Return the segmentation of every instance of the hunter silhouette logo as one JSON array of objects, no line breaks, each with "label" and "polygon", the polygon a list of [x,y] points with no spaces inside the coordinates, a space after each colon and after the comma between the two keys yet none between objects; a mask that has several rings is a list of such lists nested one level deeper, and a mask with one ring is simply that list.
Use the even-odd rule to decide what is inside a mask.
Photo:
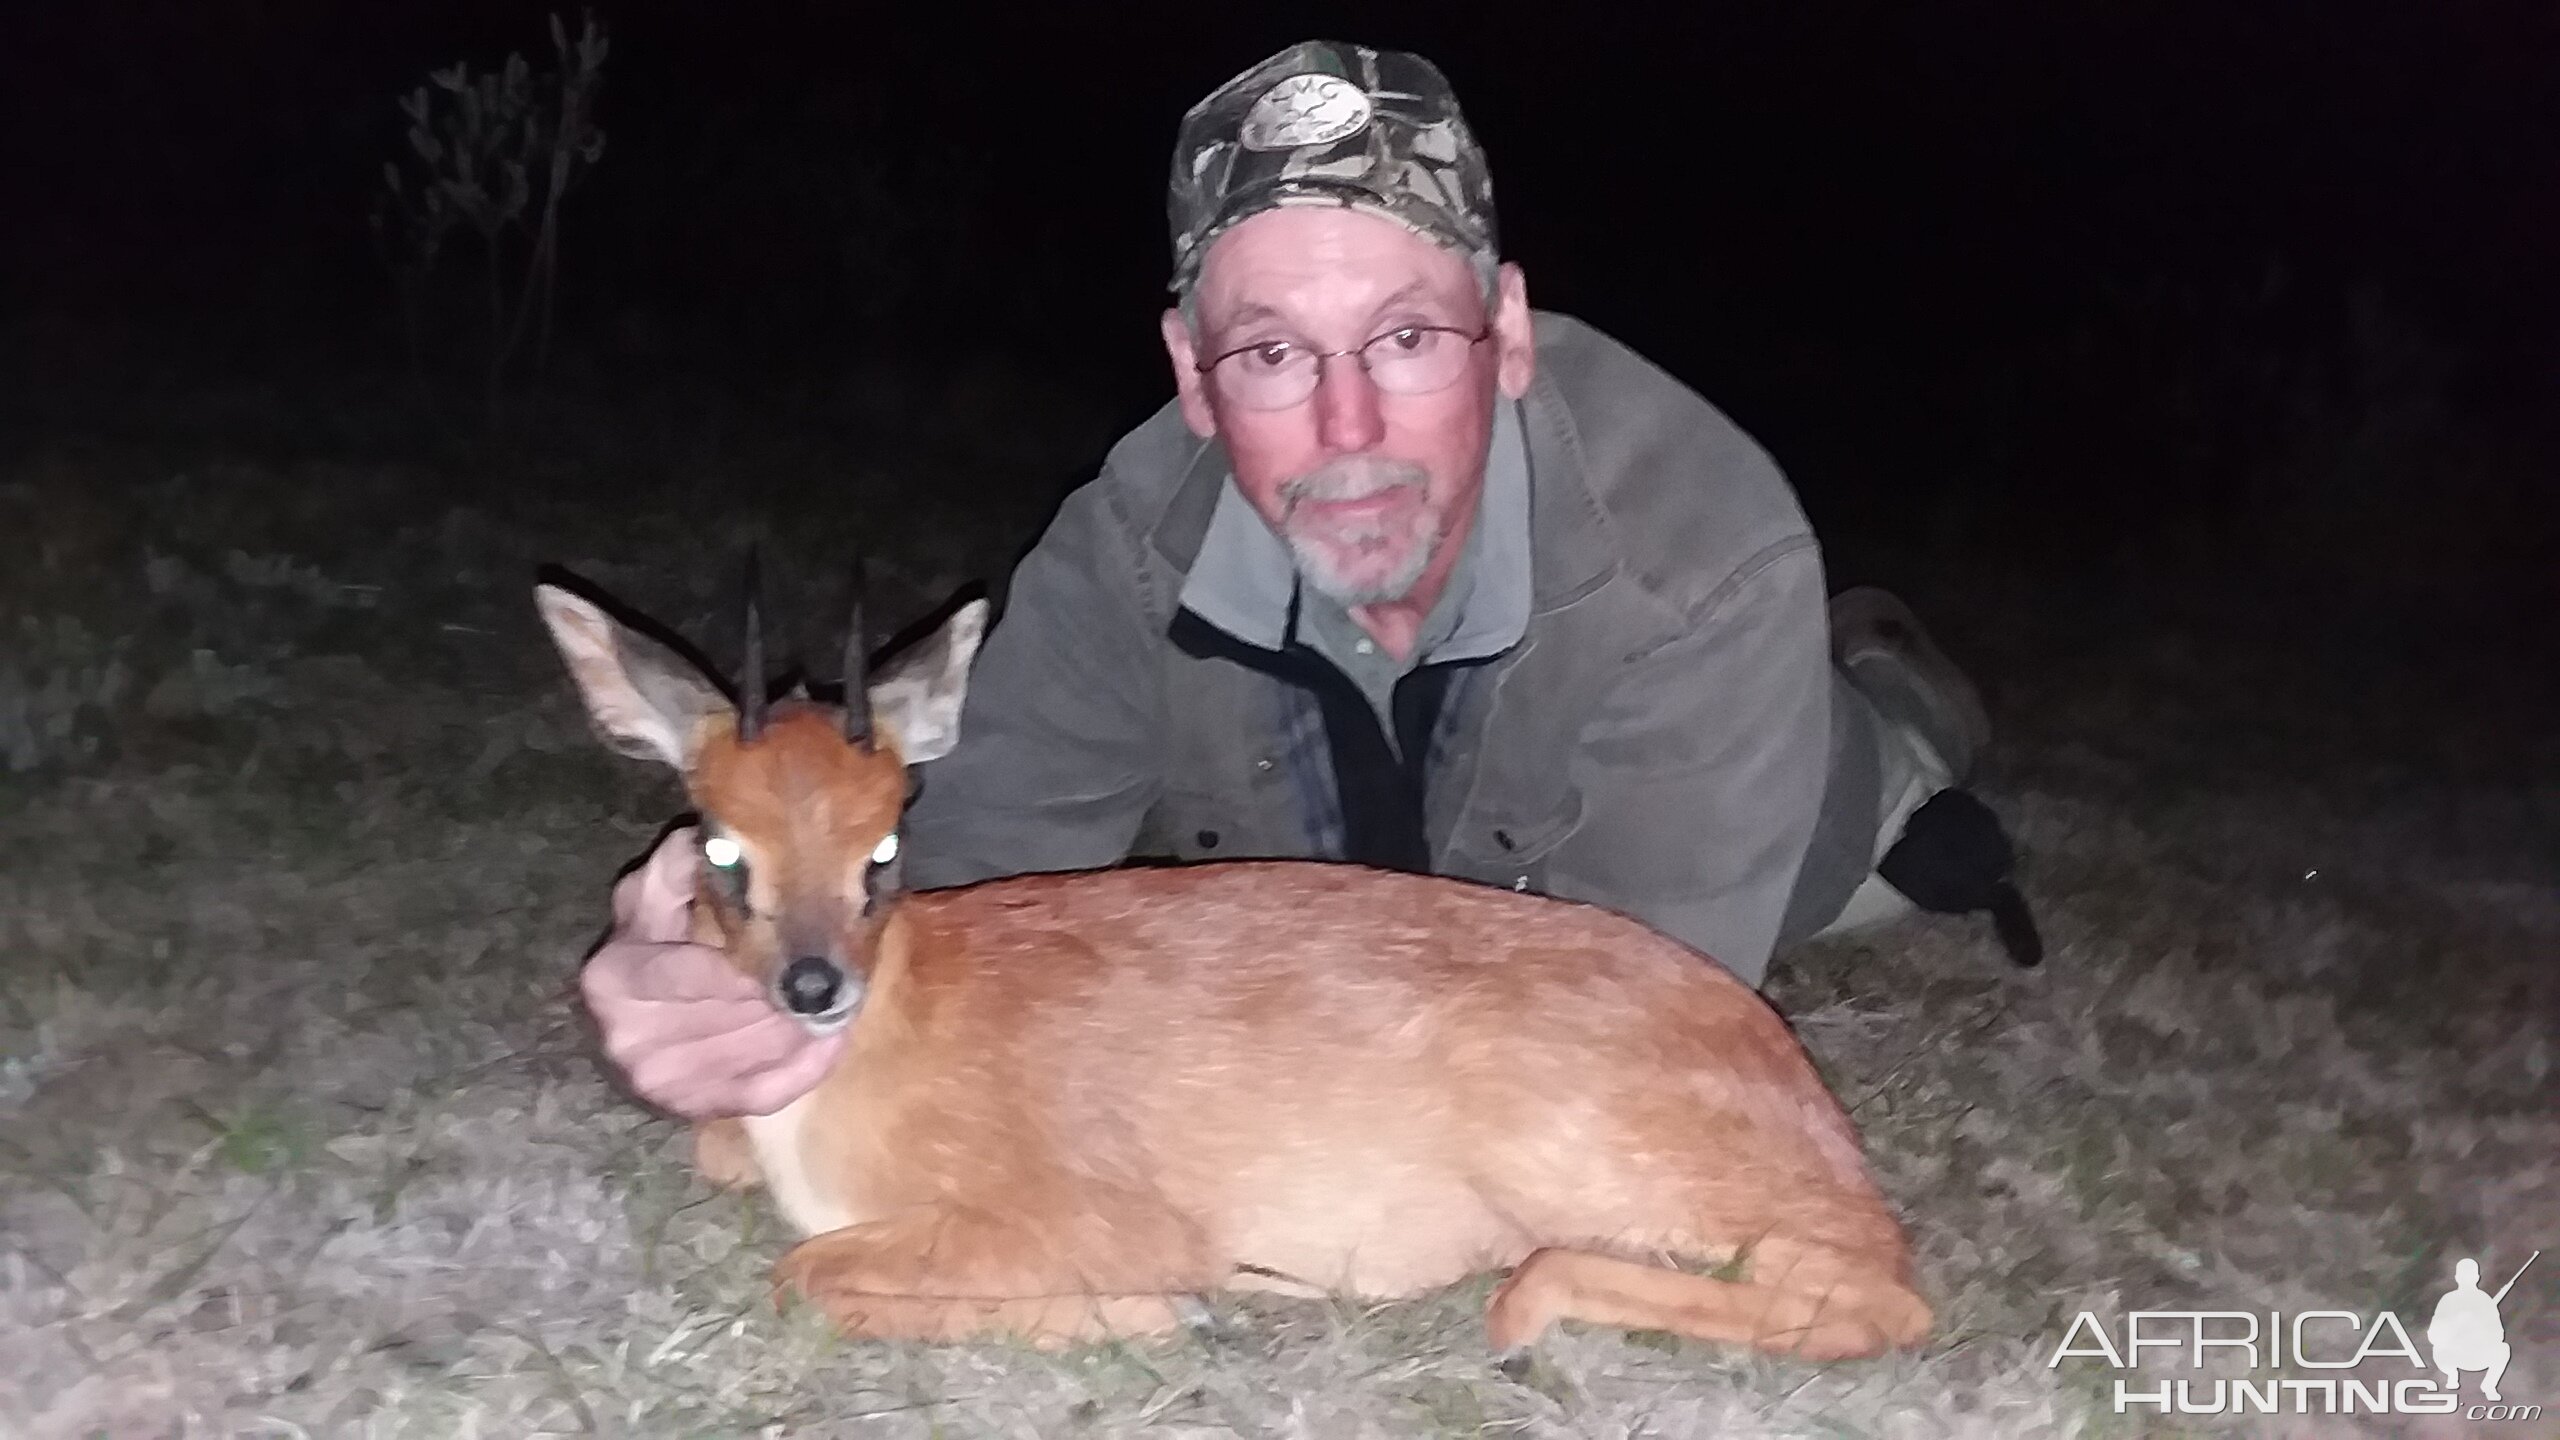
[{"label": "hunter silhouette logo", "polygon": [[2505,1340],[2498,1307],[2541,1252],[2537,1250],[2495,1294],[2484,1294],[2479,1287],[2478,1261],[2466,1256],[2455,1264],[2456,1288],[2439,1299],[2425,1334],[2437,1369],[2443,1373],[2447,1390],[2460,1390],[2460,1372],[2482,1371],[2481,1395],[2491,1402],[2502,1398],[2496,1385],[2507,1367],[2512,1351]]}]

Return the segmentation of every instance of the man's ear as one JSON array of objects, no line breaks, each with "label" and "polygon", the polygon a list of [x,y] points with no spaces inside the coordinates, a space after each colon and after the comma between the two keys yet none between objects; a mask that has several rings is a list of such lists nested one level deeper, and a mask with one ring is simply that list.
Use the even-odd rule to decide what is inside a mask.
[{"label": "man's ear", "polygon": [[703,719],[730,708],[730,700],[691,663],[669,647],[618,623],[592,602],[546,582],[536,587],[537,609],[580,690],[593,723],[610,748],[633,758],[655,758],[680,771],[687,769]]},{"label": "man's ear", "polygon": [[985,633],[989,604],[984,598],[966,603],[933,635],[909,648],[884,665],[867,690],[875,722],[892,737],[903,763],[913,766],[941,757],[956,745],[969,669]]},{"label": "man's ear", "polygon": [[1178,397],[1185,422],[1195,435],[1207,440],[1216,434],[1216,421],[1208,399],[1204,376],[1197,369],[1197,350],[1191,330],[1180,308],[1176,306],[1165,309],[1160,323],[1163,341],[1173,368]]},{"label": "man's ear", "polygon": [[1499,266],[1494,322],[1498,385],[1504,395],[1515,401],[1524,398],[1535,374],[1535,347],[1532,315],[1526,293],[1524,272],[1516,262],[1505,262]]}]

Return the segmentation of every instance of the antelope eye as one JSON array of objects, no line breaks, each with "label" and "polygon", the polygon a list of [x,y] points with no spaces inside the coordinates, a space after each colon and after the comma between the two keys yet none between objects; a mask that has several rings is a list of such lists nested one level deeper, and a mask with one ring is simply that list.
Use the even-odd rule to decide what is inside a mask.
[{"label": "antelope eye", "polygon": [[736,868],[742,860],[742,850],[738,842],[728,836],[712,836],[705,840],[702,847],[704,858],[712,865],[723,870]]},{"label": "antelope eye", "polygon": [[894,861],[899,852],[899,835],[893,831],[883,837],[871,854],[871,864],[878,866],[884,866]]}]

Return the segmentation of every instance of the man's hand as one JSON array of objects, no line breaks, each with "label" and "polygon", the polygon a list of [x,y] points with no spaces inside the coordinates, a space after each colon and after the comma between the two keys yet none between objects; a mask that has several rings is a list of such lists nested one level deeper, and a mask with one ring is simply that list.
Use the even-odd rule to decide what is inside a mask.
[{"label": "man's hand", "polygon": [[604,1047],[640,1098],[691,1120],[774,1113],[811,1090],[831,1065],[843,1043],[843,1032],[821,1038],[776,1010],[757,985],[734,968],[720,949],[687,941],[697,855],[693,830],[677,829],[614,890],[615,929],[581,971],[581,991],[602,1032]]}]

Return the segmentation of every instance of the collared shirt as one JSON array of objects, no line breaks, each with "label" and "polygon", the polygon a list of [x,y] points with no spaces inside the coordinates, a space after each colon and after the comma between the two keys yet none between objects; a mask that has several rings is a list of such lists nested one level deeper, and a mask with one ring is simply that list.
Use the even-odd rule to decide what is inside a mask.
[{"label": "collared shirt", "polygon": [[[1276,654],[1292,641],[1305,646],[1348,678],[1366,701],[1388,756],[1425,776],[1438,770],[1448,731],[1464,706],[1446,703],[1419,756],[1406,756],[1393,700],[1398,682],[1423,664],[1488,659],[1514,646],[1526,632],[1533,605],[1530,514],[1531,476],[1520,406],[1507,400],[1496,406],[1478,509],[1453,572],[1406,657],[1400,660],[1374,641],[1342,605],[1302,584],[1287,543],[1272,531],[1226,476],[1182,592],[1181,605],[1236,640]],[[1352,849],[1353,827],[1340,786],[1352,775],[1380,778],[1360,768],[1347,773],[1316,696],[1302,686],[1274,680],[1270,692],[1273,733],[1281,739],[1277,754],[1295,798],[1308,854],[1343,859]]]},{"label": "collared shirt", "polygon": [[1345,674],[1362,692],[1391,746],[1396,742],[1392,703],[1395,684],[1416,667],[1431,660],[1453,634],[1471,596],[1480,559],[1481,530],[1471,522],[1458,559],[1416,633],[1412,649],[1400,659],[1364,629],[1346,606],[1300,582],[1296,637]]}]

